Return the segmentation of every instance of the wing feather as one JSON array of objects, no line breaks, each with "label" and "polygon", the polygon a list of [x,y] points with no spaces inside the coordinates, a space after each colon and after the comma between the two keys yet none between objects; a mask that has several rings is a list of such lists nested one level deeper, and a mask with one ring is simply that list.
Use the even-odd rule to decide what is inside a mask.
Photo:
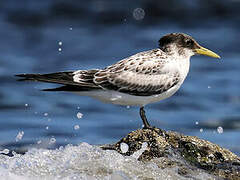
[{"label": "wing feather", "polygon": [[158,50],[152,50],[150,51],[142,52],[121,61],[115,64],[97,72],[94,76],[93,82],[97,85],[105,89],[111,89],[130,94],[140,96],[145,96],[154,95],[162,93],[166,91],[177,84],[180,80],[180,74],[177,69],[171,69],[171,71],[165,67],[167,61],[165,54]]}]

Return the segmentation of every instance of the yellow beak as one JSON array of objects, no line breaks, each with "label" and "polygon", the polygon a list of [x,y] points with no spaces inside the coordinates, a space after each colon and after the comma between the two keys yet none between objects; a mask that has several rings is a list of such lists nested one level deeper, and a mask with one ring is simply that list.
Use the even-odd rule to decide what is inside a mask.
[{"label": "yellow beak", "polygon": [[195,51],[197,54],[209,56],[215,58],[219,58],[221,57],[217,54],[213,52],[212,51],[200,46],[200,48],[195,49]]}]

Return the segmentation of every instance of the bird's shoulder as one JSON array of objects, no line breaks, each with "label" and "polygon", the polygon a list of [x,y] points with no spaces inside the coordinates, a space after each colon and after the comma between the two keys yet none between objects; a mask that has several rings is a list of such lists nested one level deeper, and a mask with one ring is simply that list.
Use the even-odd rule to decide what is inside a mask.
[{"label": "bird's shoulder", "polygon": [[153,70],[153,74],[154,73],[156,69],[161,69],[164,65],[168,61],[166,53],[162,51],[162,50],[158,48],[159,49],[154,49],[138,53],[126,58],[121,60],[116,63],[109,66],[103,69],[102,72],[117,73],[119,73],[125,71],[131,71],[139,73],[147,73],[147,74],[151,73],[149,69]]}]

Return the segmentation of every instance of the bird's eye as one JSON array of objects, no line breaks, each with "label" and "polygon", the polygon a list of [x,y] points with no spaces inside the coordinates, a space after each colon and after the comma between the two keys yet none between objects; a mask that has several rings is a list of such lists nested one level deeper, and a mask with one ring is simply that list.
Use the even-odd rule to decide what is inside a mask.
[{"label": "bird's eye", "polygon": [[189,46],[193,45],[193,40],[189,39],[188,38],[185,42],[187,46]]}]

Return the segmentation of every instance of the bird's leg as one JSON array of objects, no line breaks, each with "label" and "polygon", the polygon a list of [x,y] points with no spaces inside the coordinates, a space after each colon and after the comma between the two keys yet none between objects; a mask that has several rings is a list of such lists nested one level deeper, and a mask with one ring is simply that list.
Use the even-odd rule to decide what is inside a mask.
[{"label": "bird's leg", "polygon": [[145,129],[151,129],[152,128],[148,121],[147,120],[144,109],[143,105],[140,109],[140,115],[143,122],[144,127],[142,128]]}]

